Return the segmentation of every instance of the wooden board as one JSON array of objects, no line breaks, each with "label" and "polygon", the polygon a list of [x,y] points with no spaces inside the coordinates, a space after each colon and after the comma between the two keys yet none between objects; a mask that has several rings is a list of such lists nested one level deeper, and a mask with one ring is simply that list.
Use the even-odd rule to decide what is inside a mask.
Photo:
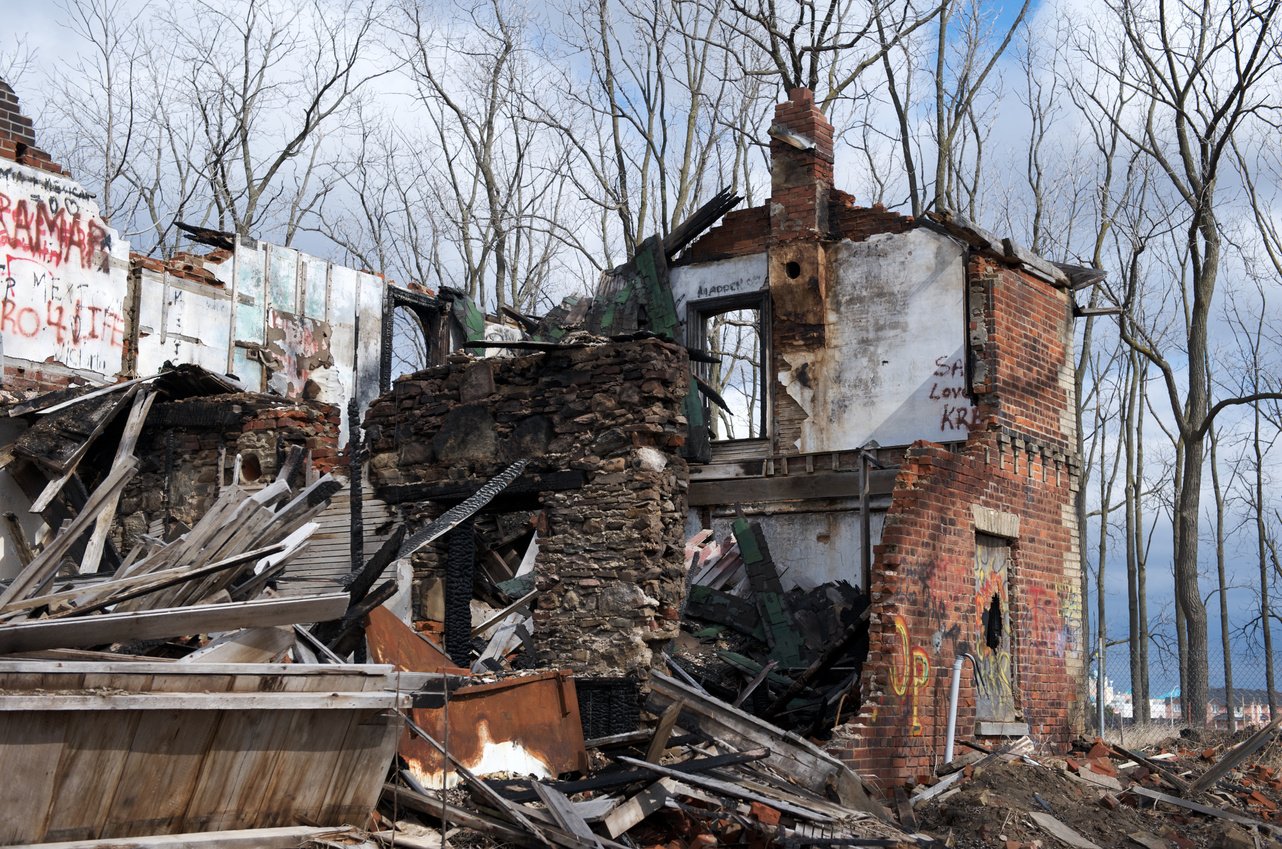
[{"label": "wooden board", "polygon": [[33,849],[294,849],[312,840],[325,837],[356,837],[358,833],[349,828],[292,826],[286,827],[207,832],[119,839],[115,838],[96,840],[76,840],[30,844]]},{"label": "wooden board", "polygon": [[1034,811],[1027,814],[1039,827],[1058,840],[1074,849],[1101,849],[1098,845],[1083,836],[1051,815],[1040,811]]},{"label": "wooden board", "polygon": [[602,822],[610,838],[617,838],[650,815],[663,808],[666,800],[672,796],[678,786],[677,781],[671,778],[664,778],[655,782],[644,790],[625,801],[608,814]]},{"label": "wooden board", "polygon": [[1128,792],[1148,798],[1207,815],[1223,819],[1246,826],[1266,828],[1276,833],[1282,832],[1282,830],[1256,819],[1244,816],[1219,808],[1211,807],[1174,796],[1145,788],[1138,785],[1133,785]]},{"label": "wooden board", "polygon": [[[5,810],[31,812],[27,815],[0,817],[0,844],[166,835],[210,830],[273,827],[303,822],[363,824],[376,800],[400,735],[401,710],[409,706],[409,693],[323,688],[347,678],[362,686],[367,679],[385,686],[397,677],[385,667],[372,667],[363,679],[350,665],[337,678],[322,667],[303,667],[286,676],[277,665],[257,665],[263,674],[247,674],[238,664],[195,664],[172,675],[157,675],[170,692],[149,692],[143,687],[123,693],[121,685],[139,686],[149,676],[91,671],[107,665],[31,663],[26,671],[0,671],[0,760],[7,777],[0,784],[0,801]],[[153,666],[168,672],[177,664],[117,664],[122,667]],[[22,684],[37,692],[13,693]],[[0,664],[11,669],[25,665],[10,661]]]},{"label": "wooden board", "polygon": [[[715,480],[691,480],[688,495],[689,507],[730,505],[737,503],[762,503],[818,499],[858,498],[862,491],[859,472],[816,472],[808,474]],[[892,492],[897,471],[893,470],[875,470],[869,475],[870,495],[877,496]]]},{"label": "wooden board", "polygon": [[41,620],[0,626],[0,653],[31,651],[53,648],[85,648],[133,640],[156,639],[258,627],[324,621],[341,617],[347,608],[348,598],[343,592],[323,596],[265,599],[237,603],[204,605],[56,620]]},{"label": "wooden board", "polygon": [[198,662],[207,663],[270,663],[278,661],[293,644],[294,636],[292,628],[286,627],[246,628],[227,635],[182,658],[177,662],[185,664]]}]

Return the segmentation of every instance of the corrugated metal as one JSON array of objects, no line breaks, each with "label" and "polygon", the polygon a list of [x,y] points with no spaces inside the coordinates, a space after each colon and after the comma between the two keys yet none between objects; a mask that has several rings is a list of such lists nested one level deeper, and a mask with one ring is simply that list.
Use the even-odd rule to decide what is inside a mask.
[{"label": "corrugated metal", "polygon": [[[350,551],[351,521],[350,492],[340,491],[332,499],[328,508],[314,520],[320,524],[320,528],[310,538],[306,547],[290,564],[279,582],[280,592],[288,594],[309,593],[332,587],[352,570]],[[396,515],[391,507],[384,502],[367,494],[363,503],[364,551],[366,560],[373,555],[394,530]],[[394,567],[389,567],[387,576],[394,574]]]}]

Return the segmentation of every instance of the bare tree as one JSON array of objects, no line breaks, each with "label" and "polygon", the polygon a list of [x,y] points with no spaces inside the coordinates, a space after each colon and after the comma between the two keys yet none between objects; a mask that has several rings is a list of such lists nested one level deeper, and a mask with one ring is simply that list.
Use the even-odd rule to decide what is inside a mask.
[{"label": "bare tree", "polygon": [[36,53],[29,45],[27,37],[22,33],[10,32],[4,36],[5,44],[0,50],[0,81],[4,81],[12,87],[19,87],[37,59]]},{"label": "bare tree", "polygon": [[[1154,5],[1124,0],[1111,6],[1125,46],[1135,58],[1134,73],[1122,74],[1112,54],[1089,53],[1093,69],[1117,87],[1135,91],[1141,120],[1110,118],[1135,148],[1153,161],[1186,215],[1185,252],[1188,261],[1186,330],[1182,339],[1189,364],[1183,388],[1175,368],[1140,323],[1129,317],[1120,322],[1124,338],[1160,370],[1180,440],[1181,479],[1177,494],[1174,536],[1176,598],[1182,623],[1186,668],[1181,690],[1195,724],[1205,725],[1208,681],[1206,608],[1198,585],[1198,542],[1199,508],[1207,431],[1222,408],[1260,400],[1252,395],[1212,400],[1207,381],[1209,320],[1220,269],[1222,242],[1217,212],[1217,188],[1232,140],[1252,118],[1267,108],[1277,83],[1277,1],[1179,4],[1159,0]],[[1132,310],[1134,302],[1123,302],[1124,309]]]},{"label": "bare tree", "polygon": [[[945,0],[936,10],[933,44],[907,37],[917,28],[898,19],[899,30],[887,28],[885,15],[873,20],[888,94],[898,125],[900,151],[904,159],[911,212],[917,217],[927,209],[959,211],[976,218],[981,194],[982,149],[989,122],[982,119],[983,97],[991,92],[989,85],[999,61],[1024,20],[1031,4],[1025,0],[1010,24],[1000,34],[994,33],[987,7],[975,0]],[[933,114],[924,136],[934,142],[928,157],[922,153],[919,139],[914,141],[914,113],[921,107]],[[929,97],[920,104],[914,101],[913,90]],[[927,183],[924,175],[933,169],[933,180]]]},{"label": "bare tree", "polygon": [[282,232],[284,244],[290,244],[317,201],[315,180],[317,156],[327,134],[344,118],[358,94],[371,81],[389,69],[368,63],[376,10],[373,5],[356,6],[341,14],[316,0],[302,4],[285,4],[271,0],[239,0],[217,3],[199,2],[187,12],[171,12],[163,19],[183,63],[182,93],[197,112],[201,134],[201,176],[218,226],[246,236],[271,223]]},{"label": "bare tree", "polygon": [[455,285],[487,309],[529,308],[546,289],[563,248],[575,245],[573,199],[566,190],[569,155],[564,139],[525,115],[526,103],[554,90],[531,57],[529,24],[512,4],[499,0],[457,6],[452,30],[438,31],[420,4],[406,3],[400,9],[397,47],[422,118],[417,128],[399,133],[411,147],[433,149],[441,153],[418,164],[415,178],[429,187],[437,244],[435,271],[442,285]]},{"label": "bare tree", "polygon": [[712,193],[728,185],[751,198],[753,177],[752,149],[757,148],[758,126],[775,90],[756,78],[744,78],[735,67],[744,40],[726,27],[727,0],[578,0],[565,6],[564,29],[559,36],[563,49],[580,63],[566,68],[561,85],[566,101],[530,103],[529,113],[564,135],[575,152],[575,181],[585,198],[598,205],[607,262],[630,256],[648,234],[666,235]]},{"label": "bare tree", "polygon": [[785,90],[797,87],[810,88],[825,111],[847,94],[865,72],[882,62],[884,55],[940,15],[952,0],[922,7],[913,2],[885,2],[881,0],[835,0],[780,3],[775,0],[730,0],[727,26],[754,48],[738,56],[746,74],[776,78]]}]

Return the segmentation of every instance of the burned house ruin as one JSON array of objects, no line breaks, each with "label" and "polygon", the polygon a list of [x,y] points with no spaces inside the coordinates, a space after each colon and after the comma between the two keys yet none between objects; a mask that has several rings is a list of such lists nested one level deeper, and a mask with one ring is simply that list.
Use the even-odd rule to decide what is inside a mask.
[{"label": "burned house ruin", "polygon": [[[1030,734],[1052,746],[1066,746],[1075,725],[1082,668],[1080,575],[1074,506],[1077,472],[1072,352],[1075,269],[1057,267],[954,216],[914,218],[861,206],[833,186],[832,128],[804,89],[777,107],[771,132],[772,192],[768,204],[730,214],[680,252],[643,245],[633,266],[610,273],[593,306],[571,302],[554,316],[557,332],[493,362],[467,358],[400,380],[367,415],[375,489],[388,501],[454,503],[510,461],[528,456],[536,470],[523,503],[502,508],[535,511],[540,531],[533,647],[541,663],[557,659],[587,677],[661,668],[653,649],[672,636],[683,595],[679,527],[724,538],[741,516],[773,550],[772,598],[841,580],[860,590],[867,608],[867,652],[829,745],[857,770],[893,784],[930,771],[943,754],[951,669],[963,657],[958,734],[983,742]],[[746,393],[747,438],[719,438],[707,392],[690,406],[685,350],[693,352],[692,381],[705,386],[720,363],[708,355],[710,322],[731,311],[755,327],[756,386]],[[421,579],[449,603],[448,546],[418,567]],[[773,657],[794,674],[810,660],[772,639]],[[726,608],[772,626],[766,606],[729,599]],[[640,329],[665,338],[627,341],[620,334]],[[727,595],[704,587],[701,606]],[[670,290],[670,308],[655,298]]]},{"label": "burned house ruin", "polygon": [[[85,191],[38,149],[11,90],[0,83],[0,228],[8,286],[0,315],[8,452],[0,468],[0,494],[36,509],[8,520],[0,574],[11,609],[0,635],[27,647],[43,615],[76,616],[33,603],[61,572],[30,544],[65,555],[71,584],[96,586],[133,561],[178,556],[190,535],[267,540],[293,557],[294,584],[276,559],[255,575],[165,596],[250,603],[271,582],[273,612],[294,594],[326,617],[271,623],[313,626],[296,658],[374,659],[448,680],[482,717],[489,695],[520,705],[518,684],[535,686],[577,745],[543,777],[587,768],[581,739],[635,735],[644,710],[665,718],[652,770],[675,724],[732,702],[748,749],[777,733],[778,749],[751,756],[786,772],[795,757],[811,769],[809,791],[881,817],[857,776],[887,791],[935,771],[955,736],[987,747],[1028,735],[1049,752],[1064,750],[1080,722],[1082,598],[1075,504],[1078,470],[1073,364],[1074,290],[1097,279],[1085,270],[1055,265],[954,215],[908,216],[858,205],[834,185],[833,129],[804,88],[776,107],[771,133],[771,198],[747,210],[725,191],[670,234],[645,240],[629,263],[605,273],[593,299],[569,299],[545,316],[486,316],[460,293],[415,290],[287,248],[202,228],[186,228],[208,251],[159,260],[131,254]],[[398,313],[421,332],[415,360],[392,364]],[[104,513],[88,541],[59,541],[58,529],[86,530],[90,506]],[[214,521],[225,514],[261,523],[243,538]],[[103,647],[81,633],[77,643],[38,643],[41,650]],[[194,651],[206,629],[156,651]],[[414,705],[429,725],[443,691]],[[378,746],[384,760],[396,730],[384,722]],[[298,557],[300,528],[314,535],[312,551]],[[445,757],[423,768],[446,782]],[[949,717],[953,676],[960,681],[955,716]]]}]

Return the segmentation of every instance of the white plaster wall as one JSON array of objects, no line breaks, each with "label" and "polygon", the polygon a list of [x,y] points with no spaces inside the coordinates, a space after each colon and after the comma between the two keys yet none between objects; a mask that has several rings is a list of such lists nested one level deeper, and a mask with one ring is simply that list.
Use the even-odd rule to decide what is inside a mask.
[{"label": "white plaster wall", "polygon": [[4,357],[33,363],[56,362],[91,377],[110,378],[120,372],[127,333],[123,308],[128,288],[128,244],[101,219],[95,198],[72,180],[8,162],[0,171],[0,279],[5,285],[0,312]]},{"label": "white plaster wall", "polygon": [[[805,512],[750,516],[750,521],[760,523],[772,556],[779,570],[781,584],[785,590],[797,587],[808,590],[829,582],[844,581],[862,589],[861,544],[862,530],[858,511]],[[732,517],[713,518],[711,526],[720,540],[731,536]],[[884,512],[874,511],[870,518],[871,544],[875,546],[880,541]],[[700,523],[696,512],[692,510],[687,525],[688,536],[696,532]]]},{"label": "white plaster wall", "polygon": [[222,290],[203,284],[179,279],[145,269],[140,280],[139,307],[138,372],[144,375],[158,373],[166,361],[176,364],[193,363],[217,373],[226,373],[231,304],[229,294]]},{"label": "white plaster wall", "polygon": [[[380,277],[351,269],[287,248],[260,243],[238,245],[235,259],[208,267],[223,285],[214,287],[144,270],[139,293],[140,328],[138,374],[155,374],[165,362],[193,362],[218,373],[226,372],[229,349],[232,355],[232,371],[251,391],[273,390],[290,397],[300,395],[310,379],[319,389],[319,400],[346,409],[347,400],[356,395],[363,409],[378,393],[384,283]],[[233,344],[235,340],[257,346],[274,344],[279,349],[276,372],[269,381],[251,349]],[[327,349],[333,365],[311,366]],[[234,324],[231,314],[233,282],[236,302]],[[356,319],[360,316],[360,339],[356,338]],[[341,437],[346,440],[346,419],[344,414]]]},{"label": "white plaster wall", "polygon": [[694,302],[762,291],[768,287],[768,270],[765,252],[707,263],[676,267],[670,270],[669,277],[674,297],[678,320],[684,325],[687,315],[687,307]]},{"label": "white plaster wall", "polygon": [[[808,413],[797,448],[802,452],[850,450],[873,440],[883,446],[907,445],[918,439],[952,442],[965,440],[973,411],[964,394],[965,315],[964,310],[965,261],[963,247],[944,236],[922,228],[902,234],[884,234],[859,242],[844,241],[828,248],[829,270],[826,325],[827,343],[823,350],[783,354],[790,370],[779,370],[784,389]],[[805,385],[796,377],[805,371]]]}]

